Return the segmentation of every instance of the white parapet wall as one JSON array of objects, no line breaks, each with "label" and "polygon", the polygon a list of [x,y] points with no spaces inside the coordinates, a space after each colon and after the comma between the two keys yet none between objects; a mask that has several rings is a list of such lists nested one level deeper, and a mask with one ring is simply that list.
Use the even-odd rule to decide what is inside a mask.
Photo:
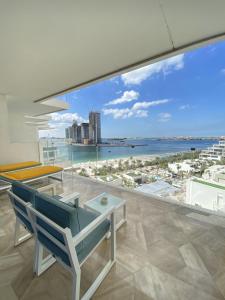
[{"label": "white parapet wall", "polygon": [[32,160],[39,161],[39,152],[37,131],[36,128],[32,128],[24,124],[24,118],[23,114],[18,112],[17,114],[9,111],[7,102],[2,97],[0,100],[0,164],[4,164],[25,161]]},{"label": "white parapet wall", "polygon": [[192,178],[187,182],[186,197],[186,203],[195,206],[199,206],[203,208],[215,211],[219,211],[225,213],[225,185],[210,181],[209,181],[202,179]]},{"label": "white parapet wall", "polygon": [[[31,160],[40,161],[38,129],[42,128],[48,129],[48,118],[41,127],[41,121],[37,119],[35,125],[34,119],[57,111],[61,111],[69,108],[68,103],[54,98],[47,99],[37,103],[33,101],[29,98],[25,99],[17,99],[13,96],[9,94],[0,94],[0,164],[4,164]],[[28,115],[32,119],[28,122]]]}]

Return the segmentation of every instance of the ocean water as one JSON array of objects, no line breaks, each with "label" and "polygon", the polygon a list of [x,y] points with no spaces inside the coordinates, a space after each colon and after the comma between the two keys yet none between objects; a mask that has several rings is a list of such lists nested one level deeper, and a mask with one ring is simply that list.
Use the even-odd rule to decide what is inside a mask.
[{"label": "ocean water", "polygon": [[125,147],[103,147],[83,146],[69,145],[63,144],[56,146],[58,147],[56,160],[64,161],[62,160],[68,160],[73,163],[77,163],[90,161],[103,160],[122,158],[134,156],[145,155],[165,155],[179,152],[188,151],[192,148],[199,150],[205,149],[210,146],[218,142],[215,140],[161,140],[145,139],[141,140],[140,139],[136,140],[127,140],[124,142],[135,145],[140,144],[145,146]]}]

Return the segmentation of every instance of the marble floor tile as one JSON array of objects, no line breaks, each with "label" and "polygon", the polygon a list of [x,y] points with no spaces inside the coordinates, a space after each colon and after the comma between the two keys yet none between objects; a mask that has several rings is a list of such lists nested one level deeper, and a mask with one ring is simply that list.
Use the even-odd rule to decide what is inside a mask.
[{"label": "marble floor tile", "polygon": [[209,274],[207,269],[204,264],[201,258],[198,253],[194,247],[191,243],[187,243],[189,244],[184,245],[179,248],[181,254],[187,267],[191,268],[200,272],[207,275]]},{"label": "marble floor tile", "polygon": [[[57,183],[57,189],[58,193],[67,192],[79,192],[81,205],[86,201],[103,192],[107,192],[127,200],[127,217],[128,221],[117,233],[117,262],[100,286],[92,298],[96,300],[225,300],[225,233],[222,219],[206,213],[200,214],[196,209],[186,208],[137,193],[135,193],[77,176],[66,175],[63,183]],[[70,273],[57,263],[39,277],[34,276],[32,269],[33,265],[34,243],[33,238],[17,247],[13,247],[13,238],[15,222],[15,217],[6,193],[0,193],[0,300],[71,300],[72,281]],[[84,294],[104,265],[109,257],[110,241],[105,239],[82,267],[81,294]],[[33,186],[45,185],[46,181],[40,181]]]},{"label": "marble floor tile", "polygon": [[0,300],[19,300],[19,299],[16,295],[11,285],[1,285],[0,288]]}]

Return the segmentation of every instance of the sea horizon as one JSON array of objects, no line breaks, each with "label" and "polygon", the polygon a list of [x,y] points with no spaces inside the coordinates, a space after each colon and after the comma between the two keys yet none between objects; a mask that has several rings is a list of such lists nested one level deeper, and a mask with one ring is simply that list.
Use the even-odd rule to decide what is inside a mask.
[{"label": "sea horizon", "polygon": [[[175,153],[185,152],[193,150],[200,151],[209,147],[218,142],[218,139],[193,139],[189,140],[149,139],[129,139],[125,140],[135,147],[130,147],[126,146],[122,147],[121,146],[107,147],[108,146],[100,147],[95,147],[87,145],[84,145],[81,147],[77,145],[72,145],[64,143],[61,144],[53,143],[57,148],[57,156],[56,160],[63,161],[71,161],[73,164],[91,161],[103,161],[105,160],[125,158],[150,155],[158,156],[171,155]],[[135,146],[135,144],[143,144],[143,146]]]},{"label": "sea horizon", "polygon": [[[143,137],[130,137],[126,136],[120,137],[116,136],[112,137],[102,137],[102,140],[116,140],[118,139],[122,140],[124,139],[129,140],[144,139],[142,140],[155,139],[178,139],[182,140],[191,139],[196,140],[203,139],[212,140],[216,140],[225,139],[225,136],[202,136],[176,135],[175,136],[171,135],[172,136],[161,136]],[[53,137],[42,137],[38,140],[64,140],[67,138],[63,137],[57,137],[51,136]]]}]

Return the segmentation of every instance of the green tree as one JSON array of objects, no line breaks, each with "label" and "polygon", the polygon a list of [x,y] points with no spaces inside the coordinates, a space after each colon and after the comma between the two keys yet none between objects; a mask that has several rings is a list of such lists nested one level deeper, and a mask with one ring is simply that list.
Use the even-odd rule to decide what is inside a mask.
[{"label": "green tree", "polygon": [[82,168],[79,174],[80,175],[86,177],[88,177],[88,175],[85,169],[83,168]]}]

